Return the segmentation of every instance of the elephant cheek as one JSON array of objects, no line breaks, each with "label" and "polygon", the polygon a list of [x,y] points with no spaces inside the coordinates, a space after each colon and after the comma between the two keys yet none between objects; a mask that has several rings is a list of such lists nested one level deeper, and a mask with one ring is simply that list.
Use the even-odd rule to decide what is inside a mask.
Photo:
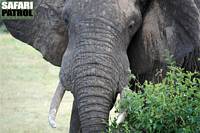
[{"label": "elephant cheek", "polygon": [[61,68],[59,75],[61,84],[62,84],[65,89],[65,90],[73,92],[72,93],[72,94],[74,93],[73,88],[73,86],[72,73],[73,75],[72,68],[73,63],[72,58],[72,52],[68,49],[67,49],[64,54],[63,56]]}]

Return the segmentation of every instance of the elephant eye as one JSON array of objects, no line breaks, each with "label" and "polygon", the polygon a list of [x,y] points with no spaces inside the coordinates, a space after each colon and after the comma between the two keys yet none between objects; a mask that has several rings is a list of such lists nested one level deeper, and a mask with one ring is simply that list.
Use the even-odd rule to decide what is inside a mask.
[{"label": "elephant eye", "polygon": [[135,27],[135,21],[132,20],[129,24],[128,29],[130,37],[131,36],[134,34],[136,28]]},{"label": "elephant eye", "polygon": [[66,17],[64,17],[64,20],[67,25],[69,22],[68,18]]},{"label": "elephant eye", "polygon": [[135,24],[135,21],[131,21],[128,28],[130,29],[128,30],[132,30]]},{"label": "elephant eye", "polygon": [[63,19],[64,17],[65,24],[69,24],[69,21],[70,17],[68,13],[68,12],[65,11],[63,14]]}]

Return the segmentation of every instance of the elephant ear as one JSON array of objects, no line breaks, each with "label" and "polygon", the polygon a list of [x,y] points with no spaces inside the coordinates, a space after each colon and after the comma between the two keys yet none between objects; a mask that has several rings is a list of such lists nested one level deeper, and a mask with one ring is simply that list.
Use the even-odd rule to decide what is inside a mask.
[{"label": "elephant ear", "polygon": [[128,53],[131,65],[132,70],[138,74],[142,74],[146,72],[151,71],[154,67],[156,63],[165,64],[165,52],[167,51],[174,56],[175,60],[179,60],[182,59],[190,53],[194,51],[195,49],[199,49],[200,45],[200,0],[153,0],[148,3],[149,5],[143,16],[143,24],[142,26],[133,39],[129,48]]},{"label": "elephant ear", "polygon": [[13,36],[18,39],[30,45],[39,51],[40,51],[44,58],[45,59],[53,64],[60,67],[61,63],[63,54],[67,46],[68,41],[67,28],[67,27],[62,17],[62,9],[63,11],[64,0],[35,0],[34,3],[35,15],[33,20],[5,20],[4,22],[7,28],[12,35]]}]

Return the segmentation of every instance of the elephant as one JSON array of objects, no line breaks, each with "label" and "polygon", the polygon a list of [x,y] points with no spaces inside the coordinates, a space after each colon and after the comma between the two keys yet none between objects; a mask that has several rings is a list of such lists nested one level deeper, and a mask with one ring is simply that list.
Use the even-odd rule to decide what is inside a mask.
[{"label": "elephant", "polygon": [[156,72],[161,69],[166,70],[167,63],[164,54],[166,50],[172,55],[177,65],[182,67],[186,70],[196,71],[200,71],[200,64],[199,60],[200,54],[200,0],[54,0],[34,0],[34,6],[36,14],[33,20],[4,20],[5,25],[11,34],[16,38],[30,45],[42,53],[44,59],[55,65],[61,67],[59,77],[60,81],[52,100],[49,115],[49,122],[52,127],[56,127],[55,119],[57,111],[65,91],[71,91],[74,97],[70,126],[70,133],[91,133],[106,132],[109,117],[109,113],[115,103],[117,94],[121,93],[123,89],[129,82],[129,75],[130,71],[138,77],[140,82],[147,80],[154,81]]}]

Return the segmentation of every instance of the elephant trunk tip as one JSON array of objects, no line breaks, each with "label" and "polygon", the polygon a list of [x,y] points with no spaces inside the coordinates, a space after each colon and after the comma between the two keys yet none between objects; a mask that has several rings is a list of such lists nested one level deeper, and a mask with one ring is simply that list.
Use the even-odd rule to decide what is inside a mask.
[{"label": "elephant trunk tip", "polygon": [[52,128],[56,128],[56,124],[55,120],[56,116],[56,109],[51,109],[49,112],[48,120],[49,124]]}]

